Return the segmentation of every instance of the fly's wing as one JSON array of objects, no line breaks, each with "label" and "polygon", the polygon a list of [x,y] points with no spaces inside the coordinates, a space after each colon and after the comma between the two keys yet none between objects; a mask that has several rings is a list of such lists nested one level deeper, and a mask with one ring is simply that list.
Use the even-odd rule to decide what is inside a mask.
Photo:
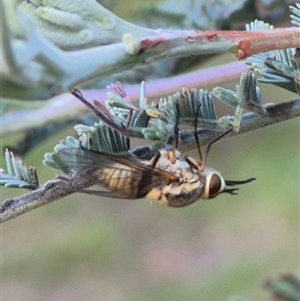
[{"label": "fly's wing", "polygon": [[164,183],[166,184],[179,180],[176,176],[163,170],[151,167],[137,161],[132,161],[119,156],[77,148],[66,148],[58,151],[57,155],[64,165],[71,169],[75,169],[78,174],[83,174],[98,180],[98,184],[103,186],[111,191],[115,192],[126,198],[139,198],[145,196],[155,185]]}]

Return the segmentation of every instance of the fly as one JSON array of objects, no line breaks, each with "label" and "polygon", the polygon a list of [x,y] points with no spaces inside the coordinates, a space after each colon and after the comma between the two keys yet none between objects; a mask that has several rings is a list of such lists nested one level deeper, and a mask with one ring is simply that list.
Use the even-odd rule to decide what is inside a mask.
[{"label": "fly", "polygon": [[[83,175],[96,180],[99,185],[108,189],[111,193],[100,191],[84,190],[80,192],[98,195],[132,199],[145,198],[150,201],[157,202],[163,205],[174,207],[183,207],[194,203],[200,199],[211,199],[216,197],[222,193],[228,193],[234,195],[238,189],[233,186],[252,182],[255,178],[239,181],[225,180],[218,171],[206,166],[207,157],[212,144],[219,140],[232,130],[227,131],[208,144],[205,155],[203,157],[201,150],[197,134],[197,117],[195,123],[194,135],[196,140],[198,153],[200,160],[199,162],[190,156],[182,157],[174,146],[172,151],[159,150],[153,158],[149,161],[143,161],[132,155],[125,157],[89,150],[82,148],[67,148],[59,150],[57,154],[61,161],[69,168],[75,170],[77,174]],[[86,101],[76,89],[74,95],[83,102]],[[175,137],[178,132],[177,124],[174,131]]]}]

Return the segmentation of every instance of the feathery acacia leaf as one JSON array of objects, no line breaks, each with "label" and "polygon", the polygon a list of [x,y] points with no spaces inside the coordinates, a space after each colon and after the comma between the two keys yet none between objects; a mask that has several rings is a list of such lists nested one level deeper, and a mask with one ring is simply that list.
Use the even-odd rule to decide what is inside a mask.
[{"label": "feathery acacia leaf", "polygon": [[23,188],[33,190],[37,189],[39,187],[39,183],[37,173],[35,167],[30,167],[28,168],[21,158],[17,157],[11,152],[6,148],[5,157],[6,164],[7,170],[7,174],[4,173],[4,170],[1,170],[0,175],[0,185],[6,187]]}]

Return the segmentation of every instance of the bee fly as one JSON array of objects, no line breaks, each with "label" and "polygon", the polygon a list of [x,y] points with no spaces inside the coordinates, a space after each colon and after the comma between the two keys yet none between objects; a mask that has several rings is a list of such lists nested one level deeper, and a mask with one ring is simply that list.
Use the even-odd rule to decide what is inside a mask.
[{"label": "bee fly", "polygon": [[[212,199],[222,193],[236,194],[237,188],[228,188],[233,186],[252,182],[255,178],[239,181],[225,180],[218,171],[206,166],[207,157],[212,144],[219,140],[232,130],[225,132],[209,143],[204,158],[202,154],[197,134],[197,118],[196,116],[194,133],[197,145],[200,162],[198,162],[190,156],[181,157],[175,146],[170,152],[163,149],[158,151],[154,157],[149,161],[143,161],[132,155],[125,157],[118,156],[106,153],[89,150],[82,148],[67,148],[59,150],[57,154],[60,159],[68,168],[76,170],[77,174],[96,179],[98,184],[108,189],[109,193],[103,191],[83,190],[79,192],[104,196],[133,199],[142,198],[168,206],[173,207],[183,207],[191,204],[200,199]],[[79,91],[75,90],[74,95],[79,98],[82,102],[86,102]],[[178,124],[174,131],[174,141],[178,140]]]}]

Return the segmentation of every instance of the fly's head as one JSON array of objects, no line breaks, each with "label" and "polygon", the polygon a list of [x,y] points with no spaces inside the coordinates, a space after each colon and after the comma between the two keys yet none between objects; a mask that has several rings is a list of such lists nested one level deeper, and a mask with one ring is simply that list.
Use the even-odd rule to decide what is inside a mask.
[{"label": "fly's head", "polygon": [[199,177],[199,184],[203,185],[203,188],[201,196],[202,199],[211,199],[216,197],[222,193],[228,193],[232,195],[236,195],[238,188],[234,188],[234,186],[244,184],[251,182],[255,180],[255,178],[251,178],[244,180],[239,181],[233,180],[226,180],[221,176],[220,172],[210,167],[207,167],[202,163],[197,162],[194,158],[188,156],[184,158],[194,172],[194,173],[198,173]]},{"label": "fly's head", "polygon": [[213,168],[207,167],[202,173],[203,178],[205,182],[204,190],[203,193],[202,198],[205,199],[211,199],[217,197],[219,194],[224,193],[228,193],[232,195],[237,195],[237,192],[238,188],[232,188],[237,185],[239,185],[249,183],[255,180],[255,178],[250,178],[246,180],[238,181],[229,180],[225,180],[218,171],[214,170]]}]

